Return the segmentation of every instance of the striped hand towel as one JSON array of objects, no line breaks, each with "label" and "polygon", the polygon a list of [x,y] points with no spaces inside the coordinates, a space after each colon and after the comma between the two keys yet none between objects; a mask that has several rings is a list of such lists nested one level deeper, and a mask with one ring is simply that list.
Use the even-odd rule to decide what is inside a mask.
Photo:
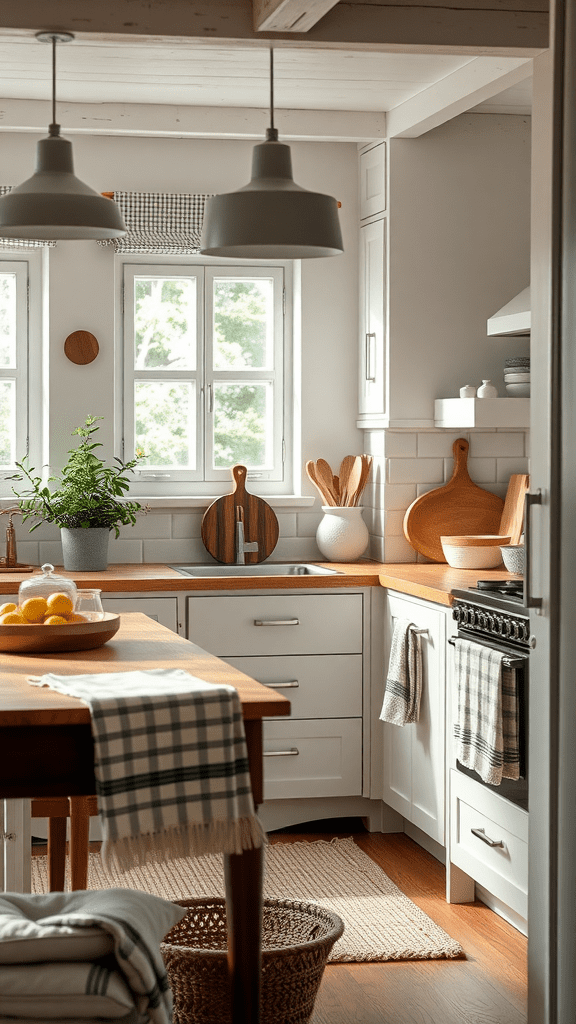
[{"label": "striped hand towel", "polygon": [[153,670],[74,676],[43,675],[37,683],[83,700],[90,707],[95,751],[96,792],[103,835],[102,857],[105,865],[124,870],[152,861],[221,852],[234,854],[267,842],[253,805],[240,698],[234,687],[211,685],[180,669]]},{"label": "striped hand towel", "polygon": [[381,720],[400,726],[417,722],[419,718],[422,687],[422,658],[420,632],[414,624],[404,619],[397,619],[394,628],[383,704],[380,716]]},{"label": "striped hand towel", "polygon": [[456,655],[455,663],[457,694],[457,716],[454,727],[454,734],[457,740],[457,759],[465,767],[477,772],[484,782],[499,786],[503,778],[518,779],[520,770],[519,749],[519,714],[515,672],[503,666],[504,653],[458,638],[455,643]]}]

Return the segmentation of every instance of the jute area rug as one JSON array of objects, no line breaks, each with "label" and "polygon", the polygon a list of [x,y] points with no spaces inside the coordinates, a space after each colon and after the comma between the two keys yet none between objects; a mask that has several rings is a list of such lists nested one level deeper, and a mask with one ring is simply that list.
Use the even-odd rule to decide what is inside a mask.
[{"label": "jute area rug", "polygon": [[[345,923],[344,934],[333,948],[329,961],[383,961],[417,959],[462,958],[462,947],[420,910],[354,842],[352,838],[323,841],[270,844],[266,849],[265,897],[300,900],[318,903],[337,913]],[[122,887],[148,892],[170,900],[201,896],[222,896],[224,892],[222,858],[215,855],[194,859],[181,859],[120,873],[105,871],[99,855],[90,853],[88,888],[95,889]],[[48,892],[47,857],[35,855],[32,859],[32,892]]]}]

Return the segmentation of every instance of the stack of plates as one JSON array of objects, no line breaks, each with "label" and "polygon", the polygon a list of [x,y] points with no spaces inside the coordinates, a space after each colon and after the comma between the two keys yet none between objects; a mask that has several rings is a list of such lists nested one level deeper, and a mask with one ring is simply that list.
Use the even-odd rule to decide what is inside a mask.
[{"label": "stack of plates", "polygon": [[528,397],[530,394],[530,357],[517,356],[505,360],[504,379],[507,393],[512,397]]}]

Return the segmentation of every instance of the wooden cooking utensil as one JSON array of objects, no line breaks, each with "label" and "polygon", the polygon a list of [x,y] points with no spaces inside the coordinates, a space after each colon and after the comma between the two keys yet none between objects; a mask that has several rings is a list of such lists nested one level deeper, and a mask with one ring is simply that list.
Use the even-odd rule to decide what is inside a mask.
[{"label": "wooden cooking utensil", "polygon": [[362,474],[362,461],[361,456],[356,456],[353,461],[353,464],[348,477],[346,492],[346,499],[345,504],[349,506],[357,504],[359,490]]},{"label": "wooden cooking utensil", "polygon": [[455,464],[451,480],[445,485],[420,496],[410,506],[405,514],[403,526],[405,537],[414,549],[433,561],[446,562],[439,537],[448,535],[499,534],[504,502],[500,497],[481,488],[472,481],[467,471],[468,441],[462,438],[454,442],[453,449]]},{"label": "wooden cooking utensil", "polygon": [[316,474],[318,479],[322,484],[325,491],[331,498],[330,504],[337,505],[339,497],[337,492],[334,489],[332,469],[325,459],[318,459],[316,462]]},{"label": "wooden cooking utensil", "polygon": [[510,545],[518,545],[523,531],[524,505],[524,499],[529,486],[529,474],[515,474],[510,477],[503,512],[498,531],[499,535],[510,535]]},{"label": "wooden cooking utensil", "polygon": [[236,562],[236,524],[238,517],[237,507],[241,509],[245,541],[249,543],[256,541],[258,545],[257,552],[245,552],[245,561],[249,564],[261,562],[271,554],[277,544],[279,533],[278,521],[271,507],[262,499],[247,492],[245,488],[247,470],[245,466],[237,465],[231,469],[234,485],[232,492],[215,500],[206,511],[203,517],[201,529],[202,540],[207,550],[217,561],[229,564]]},{"label": "wooden cooking utensil", "polygon": [[334,503],[332,496],[332,493],[326,490],[323,482],[319,478],[317,474],[316,465],[312,460],[306,461],[306,471],[309,478],[317,489],[325,505],[333,505]]},{"label": "wooden cooking utensil", "polygon": [[372,456],[360,455],[362,468],[360,482],[356,491],[354,502],[355,505],[359,505],[361,498],[369,477],[372,464]]},{"label": "wooden cooking utensil", "polygon": [[354,462],[354,456],[348,455],[342,459],[339,471],[339,480],[340,484],[339,489],[339,505],[344,506],[347,504],[348,488],[348,483],[350,475]]}]

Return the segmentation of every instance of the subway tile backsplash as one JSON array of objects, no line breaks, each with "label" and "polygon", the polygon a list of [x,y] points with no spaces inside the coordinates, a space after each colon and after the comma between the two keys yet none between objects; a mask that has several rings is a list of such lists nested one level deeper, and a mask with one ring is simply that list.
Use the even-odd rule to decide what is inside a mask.
[{"label": "subway tile backsplash", "polygon": [[[521,430],[454,431],[438,430],[384,430],[365,432],[364,451],[373,455],[373,471],[363,496],[364,518],[370,532],[369,556],[379,561],[396,562],[414,562],[421,559],[405,540],[402,527],[405,511],[418,496],[449,481],[453,470],[452,445],[457,438],[465,436],[470,445],[468,464],[470,476],[479,485],[504,498],[510,474],[529,472],[529,433]],[[120,538],[110,537],[110,563],[152,563],[183,564],[213,561],[201,541],[202,510],[170,512],[155,510],[146,515],[138,517],[134,526],[121,527]],[[314,539],[322,514],[318,500],[315,506],[302,511],[277,512],[281,536],[271,558],[281,561],[323,560]],[[30,535],[28,525],[17,522],[16,527],[19,561],[35,565],[51,562],[56,565],[62,565],[62,553],[58,528],[44,523]]]}]

